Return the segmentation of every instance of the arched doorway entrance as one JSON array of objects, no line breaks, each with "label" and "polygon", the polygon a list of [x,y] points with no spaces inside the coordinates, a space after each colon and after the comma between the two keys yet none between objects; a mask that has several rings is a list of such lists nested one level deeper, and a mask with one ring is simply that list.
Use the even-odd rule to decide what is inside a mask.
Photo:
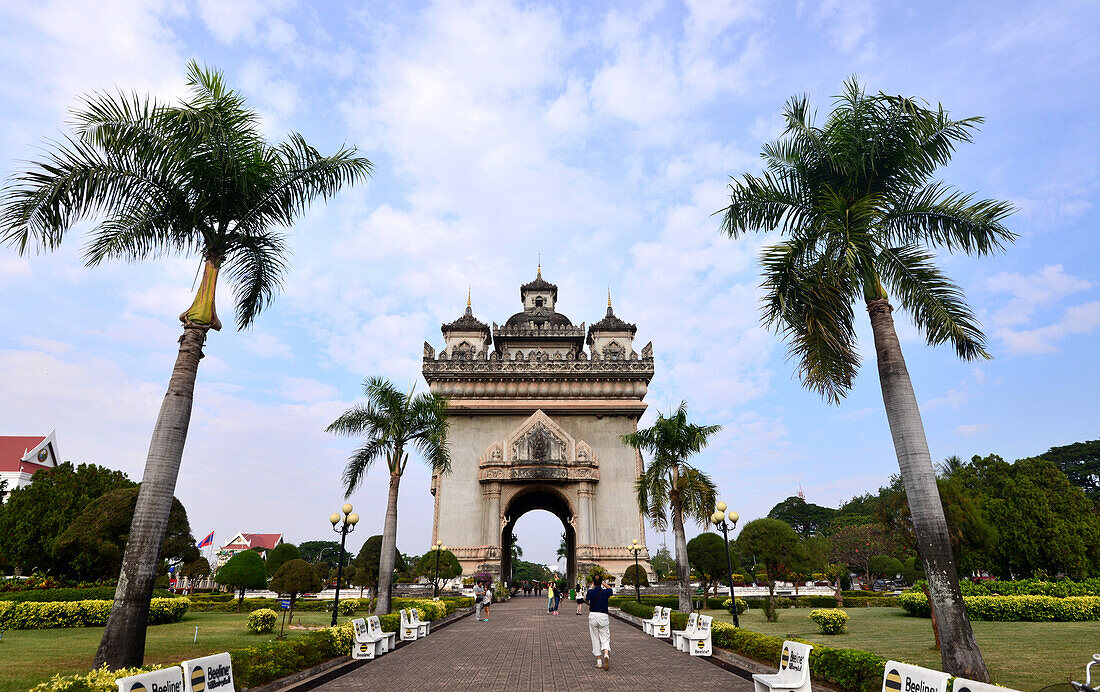
[{"label": "arched doorway entrance", "polygon": [[576,557],[576,532],[573,512],[568,499],[559,489],[553,486],[530,486],[511,497],[503,513],[504,520],[501,535],[501,577],[503,581],[512,582],[512,547],[514,540],[514,529],[517,521],[526,513],[536,510],[544,510],[553,514],[562,522],[566,546],[566,578],[568,584],[574,584],[577,578]]}]

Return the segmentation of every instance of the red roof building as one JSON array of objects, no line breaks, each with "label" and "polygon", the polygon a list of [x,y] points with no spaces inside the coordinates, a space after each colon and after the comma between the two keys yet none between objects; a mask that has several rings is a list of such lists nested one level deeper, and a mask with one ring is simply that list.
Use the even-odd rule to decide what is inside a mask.
[{"label": "red roof building", "polygon": [[59,461],[55,431],[51,431],[47,436],[0,436],[0,481],[7,481],[4,491],[0,491],[0,502],[5,501],[11,490],[28,485],[34,473],[41,470],[56,467]]},{"label": "red roof building", "polygon": [[225,562],[234,555],[240,552],[257,548],[268,551],[283,543],[283,534],[237,533],[218,551],[218,559],[219,565]]}]

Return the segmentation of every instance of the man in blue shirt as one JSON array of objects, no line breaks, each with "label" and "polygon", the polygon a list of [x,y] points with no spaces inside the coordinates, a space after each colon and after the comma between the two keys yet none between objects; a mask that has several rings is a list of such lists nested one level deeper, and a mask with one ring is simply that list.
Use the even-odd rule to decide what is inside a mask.
[{"label": "man in blue shirt", "polygon": [[596,658],[596,666],[606,671],[610,670],[610,637],[608,607],[608,601],[613,592],[611,588],[604,588],[602,584],[603,579],[602,575],[594,575],[593,580],[593,585],[586,594],[585,599],[589,606],[589,627],[593,653]]}]

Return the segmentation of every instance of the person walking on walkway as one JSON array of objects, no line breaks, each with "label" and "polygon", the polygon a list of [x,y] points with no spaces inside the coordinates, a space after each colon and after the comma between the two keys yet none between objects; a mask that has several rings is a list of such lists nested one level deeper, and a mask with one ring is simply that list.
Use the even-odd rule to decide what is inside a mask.
[{"label": "person walking on walkway", "polygon": [[581,616],[581,609],[584,602],[584,595],[582,591],[582,587],[580,582],[577,582],[574,590],[577,607],[576,614]]},{"label": "person walking on walkway", "polygon": [[475,619],[480,622],[483,621],[484,596],[486,592],[482,582],[476,582],[474,591],[475,597]]},{"label": "person walking on walkway", "polygon": [[553,615],[557,615],[555,596],[555,585],[551,582],[547,582],[548,608],[548,614]]},{"label": "person walking on walkway", "polygon": [[593,575],[593,587],[586,593],[585,600],[589,606],[589,628],[593,654],[596,658],[596,667],[601,667],[606,671],[610,671],[610,635],[608,609],[608,602],[613,590],[602,586],[603,575]]}]

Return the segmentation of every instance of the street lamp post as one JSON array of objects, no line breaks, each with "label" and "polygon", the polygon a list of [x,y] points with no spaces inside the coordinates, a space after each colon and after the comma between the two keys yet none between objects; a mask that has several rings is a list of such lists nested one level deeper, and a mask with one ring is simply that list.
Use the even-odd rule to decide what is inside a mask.
[{"label": "street lamp post", "polygon": [[434,596],[434,600],[438,600],[439,596],[439,584],[438,580],[439,562],[440,556],[442,552],[447,550],[447,547],[443,544],[441,540],[437,540],[437,542],[431,546],[430,550],[435,553],[435,566],[433,582]]},{"label": "street lamp post", "polygon": [[340,534],[341,538],[340,547],[340,557],[338,565],[336,584],[336,590],[331,620],[331,624],[334,628],[337,623],[338,612],[339,592],[342,579],[342,569],[345,556],[345,545],[347,534],[353,531],[359,519],[358,514],[354,513],[351,503],[345,503],[341,509],[343,516],[334,512],[329,518],[334,531]]},{"label": "street lamp post", "polygon": [[634,578],[636,594],[636,601],[640,604],[640,581],[639,574],[640,570],[638,560],[639,554],[645,547],[639,544],[637,539],[634,539],[628,549],[634,554],[635,568],[635,573]]},{"label": "street lamp post", "polygon": [[728,574],[730,582],[730,594],[734,627],[739,627],[739,620],[738,611],[734,589],[731,557],[729,553],[729,545],[728,532],[736,526],[739,516],[737,512],[731,510],[726,514],[727,505],[723,502],[717,502],[715,513],[711,516],[711,520],[717,528],[721,530],[723,535],[727,560]]}]

